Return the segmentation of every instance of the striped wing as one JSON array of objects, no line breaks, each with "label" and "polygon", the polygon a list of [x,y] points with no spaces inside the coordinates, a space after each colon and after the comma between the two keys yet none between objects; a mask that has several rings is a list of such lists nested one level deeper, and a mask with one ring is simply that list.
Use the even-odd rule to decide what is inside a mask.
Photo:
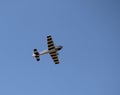
[{"label": "striped wing", "polygon": [[34,48],[34,52],[36,60],[39,61],[40,60],[39,53],[36,48],[35,50]]},{"label": "striped wing", "polygon": [[50,54],[55,64],[59,64],[59,60],[57,54],[57,52],[51,52]]},{"label": "striped wing", "polygon": [[48,50],[56,49],[55,48],[55,47],[54,43],[52,39],[52,36],[50,35],[48,36],[47,37]]},{"label": "striped wing", "polygon": [[[47,38],[48,50],[56,49],[55,48],[55,46],[51,35],[47,36]],[[59,63],[58,55],[57,57],[57,51],[55,52],[56,51],[50,53],[50,54],[52,58],[56,65],[57,64]]]}]

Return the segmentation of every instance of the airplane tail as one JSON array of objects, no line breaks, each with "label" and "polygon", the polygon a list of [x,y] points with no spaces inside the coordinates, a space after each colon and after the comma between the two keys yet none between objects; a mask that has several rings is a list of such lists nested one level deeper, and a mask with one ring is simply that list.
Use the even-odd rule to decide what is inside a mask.
[{"label": "airplane tail", "polygon": [[40,55],[37,49],[34,49],[34,55],[37,61],[40,61]]}]

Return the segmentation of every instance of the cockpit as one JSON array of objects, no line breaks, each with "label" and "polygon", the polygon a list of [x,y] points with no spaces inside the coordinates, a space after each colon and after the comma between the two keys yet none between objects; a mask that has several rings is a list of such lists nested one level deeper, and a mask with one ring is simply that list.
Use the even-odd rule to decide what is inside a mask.
[{"label": "cockpit", "polygon": [[64,46],[59,46],[58,45],[57,50],[61,50],[63,47]]}]

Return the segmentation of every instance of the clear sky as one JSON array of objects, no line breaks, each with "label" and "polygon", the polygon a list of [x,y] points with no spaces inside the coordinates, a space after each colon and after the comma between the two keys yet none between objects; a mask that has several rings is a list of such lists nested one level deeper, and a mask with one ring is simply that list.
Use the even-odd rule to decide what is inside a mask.
[{"label": "clear sky", "polygon": [[[120,0],[0,0],[0,95],[120,95]],[[52,35],[56,45],[63,45],[64,47],[59,53],[60,65],[55,65],[49,55],[40,56],[42,61],[38,62],[32,57],[33,49],[36,48],[40,51],[47,49],[47,43],[46,36],[48,35]]]}]

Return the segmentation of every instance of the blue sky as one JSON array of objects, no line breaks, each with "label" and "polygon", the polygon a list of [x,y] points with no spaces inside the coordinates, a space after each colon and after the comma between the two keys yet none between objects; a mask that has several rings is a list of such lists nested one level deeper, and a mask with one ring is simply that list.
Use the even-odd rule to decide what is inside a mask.
[{"label": "blue sky", "polygon": [[[120,95],[120,68],[120,6],[120,0],[0,0],[0,63],[0,95]],[[60,65],[55,65],[49,55],[40,56],[42,61],[38,62],[32,57],[33,49],[36,48],[40,51],[47,49],[47,43],[46,36],[48,35],[52,35],[56,45],[63,45],[64,47],[59,56],[60,61]]]}]

